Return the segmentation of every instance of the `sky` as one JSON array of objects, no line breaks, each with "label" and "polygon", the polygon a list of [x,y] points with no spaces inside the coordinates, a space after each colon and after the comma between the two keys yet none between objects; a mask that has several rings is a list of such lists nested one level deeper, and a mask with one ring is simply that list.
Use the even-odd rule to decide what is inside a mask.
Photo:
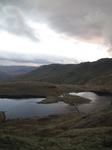
[{"label": "sky", "polygon": [[29,65],[36,66],[50,64],[54,63],[67,64],[76,64],[82,62],[91,61],[95,61],[102,58],[112,58],[112,0],[18,0],[0,0],[0,65]]}]

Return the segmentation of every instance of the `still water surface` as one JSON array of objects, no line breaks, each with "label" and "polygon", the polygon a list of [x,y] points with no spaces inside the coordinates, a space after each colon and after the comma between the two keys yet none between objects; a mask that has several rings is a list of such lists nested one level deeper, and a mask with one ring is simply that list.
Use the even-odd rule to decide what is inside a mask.
[{"label": "still water surface", "polygon": [[89,112],[97,108],[103,107],[110,104],[111,101],[112,103],[112,96],[100,96],[92,92],[81,92],[77,93],[73,92],[68,94],[73,95],[74,95],[86,98],[91,100],[91,102],[86,104],[81,104],[77,106],[80,112],[88,113]]},{"label": "still water surface", "polygon": [[39,102],[43,100],[45,98],[41,99],[43,98],[34,98],[30,99],[0,99],[0,111],[6,111],[6,113],[5,114],[7,119],[22,118],[31,118],[37,116],[46,116],[52,114],[59,114],[75,111],[75,110],[74,106],[70,106],[67,104],[63,102],[54,103],[50,104],[40,104],[36,103]]},{"label": "still water surface", "polygon": [[[37,116],[46,116],[52,114],[59,114],[71,112],[75,112],[76,110],[77,109],[73,106],[71,106],[63,102],[54,103],[50,104],[40,104],[36,103],[39,102],[43,100],[45,98],[34,98],[26,99],[28,98],[20,99],[9,99],[3,98],[5,99],[0,99],[0,111],[6,111],[6,117],[7,119],[24,118],[31,118]],[[100,96],[92,92],[83,92],[77,93],[71,92],[73,93],[69,93],[69,94],[74,96],[75,95],[87,98],[93,101],[89,102],[91,103],[85,104],[81,104],[77,106],[80,112],[88,113],[89,112],[95,109],[100,107],[104,107],[104,106],[109,104],[112,100],[112,96]]]}]

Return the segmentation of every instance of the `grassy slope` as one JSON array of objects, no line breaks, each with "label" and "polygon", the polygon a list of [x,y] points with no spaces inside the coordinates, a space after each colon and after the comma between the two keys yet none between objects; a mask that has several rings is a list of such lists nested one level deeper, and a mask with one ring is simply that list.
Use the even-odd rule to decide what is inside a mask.
[{"label": "grassy slope", "polygon": [[96,110],[93,112],[81,116],[81,115],[74,113],[67,114],[61,115],[51,115],[47,117],[38,118],[22,120],[9,120],[5,122],[0,124],[0,148],[3,150],[13,150],[17,149],[24,150],[44,150],[42,149],[49,150],[91,150],[111,150],[112,148],[112,105],[109,106],[100,110]]},{"label": "grassy slope", "polygon": [[95,84],[104,85],[111,85],[112,83],[112,59],[102,59],[95,62],[88,62],[75,65],[71,64],[65,65],[55,64],[43,66],[38,69],[27,74],[26,75],[19,78],[17,79],[20,80],[32,81],[46,82],[58,84],[92,84],[97,85]]},{"label": "grassy slope", "polygon": [[[72,113],[61,115],[52,115],[47,117],[31,119],[17,120],[9,120],[5,122],[0,124],[0,146],[1,150],[14,150],[18,149],[23,150],[52,150],[50,149],[57,150],[111,150],[112,148],[112,104],[107,107],[102,109],[96,110],[88,114],[81,115],[76,113]],[[31,82],[33,81],[27,82],[20,82],[0,83],[0,95],[6,95],[4,96],[15,95],[43,95],[47,97],[47,103],[51,102],[51,100],[55,102],[61,98],[57,97],[62,94],[77,91],[86,91],[90,90],[92,91],[97,90],[95,91],[104,90],[108,90],[112,92],[111,67],[112,65],[107,63],[107,70],[102,72],[104,65],[100,69],[95,66],[95,70],[93,69],[89,72],[90,74],[83,70],[83,72],[80,72],[80,76],[77,74],[77,78],[81,76],[85,72],[85,76],[81,80],[81,82],[85,80],[87,76],[92,77],[91,80],[88,80],[88,84],[84,85],[53,84],[45,83]],[[63,100],[64,101],[71,104],[72,103],[77,102],[77,97],[74,98],[67,95]],[[3,121],[3,114],[0,113],[0,120],[2,117],[2,123]],[[80,102],[85,102],[83,101],[89,102],[84,99],[80,99]],[[33,74],[32,79],[35,76],[37,80],[37,74]],[[62,74],[66,74],[63,70],[59,69],[61,70]],[[94,78],[90,75],[95,75]],[[63,76],[60,77],[64,80]],[[72,74],[71,71],[70,78]]]},{"label": "grassy slope", "polygon": [[[112,150],[112,104],[104,109],[96,110],[90,113],[81,115],[77,113],[70,113],[62,115],[51,115],[47,117],[37,118],[32,119],[14,120],[8,120],[4,122],[3,113],[0,113],[0,150],[14,150],[18,149],[23,150],[51,150],[51,149],[56,150],[94,150]],[[100,86],[78,85],[57,85],[45,83],[31,82],[14,82],[12,83],[8,83],[0,84],[0,95],[4,94],[7,95],[19,95],[17,94],[23,95],[30,94],[39,95],[44,94],[47,98],[47,102],[56,101],[61,99],[58,99],[59,94],[67,93],[72,91],[97,90],[97,91],[102,90],[102,87]],[[70,103],[77,102],[77,99],[84,103],[87,99],[78,99],[78,97],[73,98],[67,96],[62,100]]]},{"label": "grassy slope", "polygon": [[[47,103],[60,101],[64,101],[71,104],[72,103],[80,103],[89,102],[89,100],[82,98],[80,98],[76,96],[72,96],[68,95],[69,92],[82,91],[92,91],[97,90],[95,91],[103,90],[103,87],[101,86],[97,86],[81,85],[77,85],[63,84],[59,85],[57,84],[53,84],[37,82],[7,82],[5,83],[1,83],[0,86],[0,97],[14,97],[12,96],[21,97],[19,96],[26,97],[36,96],[35,97],[41,96],[46,97],[46,100],[42,102],[45,103]],[[63,94],[66,93],[64,97],[65,98],[58,97]]]}]

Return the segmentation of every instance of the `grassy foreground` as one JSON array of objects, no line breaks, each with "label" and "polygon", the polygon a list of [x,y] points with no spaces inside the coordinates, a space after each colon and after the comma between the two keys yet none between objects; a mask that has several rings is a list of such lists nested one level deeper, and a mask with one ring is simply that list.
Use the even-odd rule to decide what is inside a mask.
[{"label": "grassy foreground", "polygon": [[112,148],[112,104],[100,110],[96,110],[88,114],[82,115],[75,113],[71,113],[60,115],[51,115],[47,117],[37,118],[39,117],[32,119],[8,120],[3,123],[0,124],[0,149],[3,150],[52,150],[91,150],[111,150]]},{"label": "grassy foreground", "polygon": [[[60,115],[52,115],[45,117],[40,117],[42,118],[37,117],[32,119],[26,119],[4,120],[4,113],[0,111],[0,150],[111,150],[112,148],[112,104],[104,108],[96,110],[88,114],[71,113]],[[74,103],[79,103],[90,102],[86,99],[81,99],[77,97],[73,97],[66,94],[70,92],[81,91],[100,91],[105,90],[101,87],[96,86],[72,85],[57,85],[44,83],[32,82],[13,82],[11,83],[6,83],[0,84],[0,96],[8,97],[13,96],[19,97],[20,96],[32,96],[32,95],[36,97],[41,96],[45,96],[47,100],[42,102],[46,103],[55,102],[61,100],[71,104]],[[65,94],[64,99],[58,96]]]}]

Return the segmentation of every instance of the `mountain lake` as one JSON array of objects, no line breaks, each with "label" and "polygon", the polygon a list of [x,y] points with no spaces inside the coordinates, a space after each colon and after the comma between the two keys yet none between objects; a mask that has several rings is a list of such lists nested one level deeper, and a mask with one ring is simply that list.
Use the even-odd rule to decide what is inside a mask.
[{"label": "mountain lake", "polygon": [[[41,104],[37,102],[40,102],[45,99],[43,98],[33,98],[27,99],[29,98],[18,99],[14,99],[0,98],[0,111],[4,111],[6,116],[6,119],[10,119],[25,118],[31,118],[39,116],[46,116],[56,114],[60,114],[72,112],[76,112],[77,111],[75,106],[70,106],[70,105],[63,102],[54,103],[48,104]],[[100,96],[92,92],[82,92],[78,93],[72,92],[73,93],[68,93],[73,96],[75,95],[87,98],[93,101],[89,102],[91,103],[77,105],[77,107],[80,112],[87,113],[97,108],[103,107],[111,103],[112,101],[112,96]]]}]

